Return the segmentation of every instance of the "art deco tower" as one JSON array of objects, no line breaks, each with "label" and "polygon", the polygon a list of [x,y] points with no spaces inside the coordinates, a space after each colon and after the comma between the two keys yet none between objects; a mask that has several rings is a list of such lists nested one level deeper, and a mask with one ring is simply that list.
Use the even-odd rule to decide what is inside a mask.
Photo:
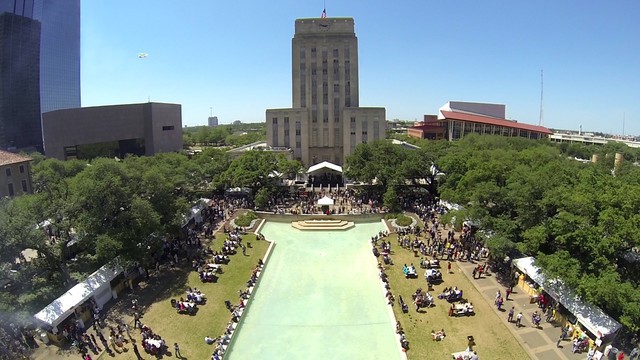
[{"label": "art deco tower", "polygon": [[296,158],[309,165],[325,161],[342,164],[346,156],[352,152],[357,144],[385,137],[385,108],[359,108],[358,68],[358,45],[352,18],[311,18],[295,20],[295,32],[292,42],[292,109],[269,109],[266,114],[267,126],[267,141],[270,146],[292,148]]}]

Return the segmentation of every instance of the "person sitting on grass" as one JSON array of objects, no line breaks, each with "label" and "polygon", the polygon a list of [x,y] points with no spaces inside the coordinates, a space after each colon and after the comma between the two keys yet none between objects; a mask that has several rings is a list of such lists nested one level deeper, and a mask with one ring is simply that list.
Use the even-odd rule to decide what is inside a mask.
[{"label": "person sitting on grass", "polygon": [[444,331],[444,329],[443,329],[437,332],[434,330],[433,329],[431,333],[433,342],[434,341],[443,341],[446,335]]},{"label": "person sitting on grass", "polygon": [[400,321],[397,321],[396,324],[396,333],[399,334],[403,334],[404,332],[401,324]]}]

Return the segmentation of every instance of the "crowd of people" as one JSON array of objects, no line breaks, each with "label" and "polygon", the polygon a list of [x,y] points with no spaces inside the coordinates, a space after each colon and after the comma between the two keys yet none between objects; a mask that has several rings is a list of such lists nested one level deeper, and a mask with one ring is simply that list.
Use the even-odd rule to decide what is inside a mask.
[{"label": "crowd of people", "polygon": [[259,258],[258,263],[252,272],[251,276],[247,282],[246,290],[238,290],[239,302],[234,306],[230,300],[225,300],[225,305],[230,314],[231,318],[226,327],[224,333],[220,336],[215,338],[205,337],[205,343],[212,345],[216,344],[211,357],[211,360],[221,360],[223,357],[233,334],[246,306],[248,300],[252,293],[259,276],[263,269],[264,263]]},{"label": "crowd of people", "polygon": [[364,214],[384,212],[381,198],[378,194],[372,193],[359,193],[352,188],[347,189],[343,188],[335,188],[330,190],[327,188],[316,191],[306,191],[295,193],[282,193],[273,195],[269,202],[266,210],[281,214],[320,214],[325,213],[321,206],[318,206],[317,201],[326,196],[330,197],[334,201],[334,205],[330,211],[331,214]]}]

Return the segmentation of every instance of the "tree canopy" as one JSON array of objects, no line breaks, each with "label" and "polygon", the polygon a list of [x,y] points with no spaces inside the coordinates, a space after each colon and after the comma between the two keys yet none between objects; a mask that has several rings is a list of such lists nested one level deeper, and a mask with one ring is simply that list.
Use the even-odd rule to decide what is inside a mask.
[{"label": "tree canopy", "polygon": [[640,264],[623,262],[624,255],[640,244],[640,234],[636,231],[640,223],[640,168],[627,163],[612,175],[614,153],[627,151],[616,145],[605,148],[595,148],[600,154],[598,163],[581,163],[567,156],[571,151],[570,147],[553,145],[545,141],[532,141],[524,139],[471,135],[458,142],[435,161],[445,174],[440,180],[439,192],[442,198],[462,205],[470,216],[495,235],[487,244],[505,253],[516,251],[535,256],[541,268],[551,276],[560,278],[575,289],[585,299],[603,308],[630,329],[637,330],[640,318],[638,278],[630,267],[637,268]]}]

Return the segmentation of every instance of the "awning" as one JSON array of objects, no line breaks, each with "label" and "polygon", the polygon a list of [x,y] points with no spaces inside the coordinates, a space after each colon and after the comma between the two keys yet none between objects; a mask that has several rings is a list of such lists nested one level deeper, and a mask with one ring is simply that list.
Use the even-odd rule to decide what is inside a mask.
[{"label": "awning", "polygon": [[581,299],[559,279],[547,280],[544,275],[538,267],[534,265],[535,260],[532,256],[513,260],[514,265],[538,284],[542,286],[545,291],[564,306],[567,310],[573,314],[582,325],[593,334],[597,336],[602,335],[603,337],[615,333],[621,328],[621,324],[606,314],[599,308],[594,305],[585,302]]},{"label": "awning", "polygon": [[324,196],[324,197],[318,200],[318,205],[334,205],[334,200],[328,197],[329,196]]},{"label": "awning", "polygon": [[322,170],[330,170],[336,172],[342,173],[343,171],[341,166],[325,161],[322,162],[312,166],[307,170],[307,174],[310,174],[314,173],[319,172]]},{"label": "awning", "polygon": [[110,282],[118,276],[123,270],[119,266],[114,267],[109,264],[102,267],[92,274],[84,281],[76,285],[43,309],[33,316],[37,319],[50,326],[55,327],[73,313],[76,307],[82,304],[93,295],[99,289],[106,285],[110,286]]}]

